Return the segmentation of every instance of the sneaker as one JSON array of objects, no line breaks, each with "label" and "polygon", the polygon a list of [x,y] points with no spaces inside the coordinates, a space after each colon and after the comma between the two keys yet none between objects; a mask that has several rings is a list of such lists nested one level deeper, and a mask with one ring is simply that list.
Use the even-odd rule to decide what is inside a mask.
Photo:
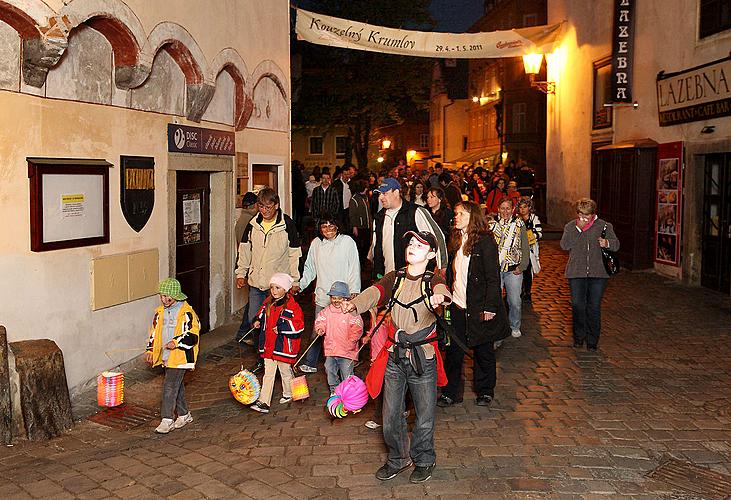
[{"label": "sneaker", "polygon": [[300,371],[304,373],[315,373],[317,372],[317,368],[306,365],[300,365],[299,368]]},{"label": "sneaker", "polygon": [[161,434],[166,434],[175,429],[174,422],[171,418],[163,418],[160,423],[155,430],[156,433]]},{"label": "sneaker", "polygon": [[430,479],[434,468],[435,464],[428,466],[416,466],[412,472],[409,479],[410,483],[419,483],[424,482]]},{"label": "sneaker", "polygon": [[492,403],[493,397],[489,395],[481,395],[476,398],[476,405],[479,406],[488,406]]},{"label": "sneaker", "polygon": [[436,405],[439,407],[449,407],[454,405],[455,404],[462,402],[462,400],[458,401],[446,395],[442,394],[437,400]]},{"label": "sneaker", "polygon": [[389,480],[393,478],[400,473],[410,467],[413,463],[409,463],[405,466],[401,468],[392,467],[387,463],[378,469],[375,476],[378,480],[384,481]]},{"label": "sneaker", "polygon": [[366,421],[364,425],[368,428],[373,430],[377,429],[382,426],[376,422],[372,420],[368,420],[370,421]]},{"label": "sneaker", "polygon": [[511,335],[513,336],[511,337],[517,338],[521,337],[522,334],[520,330],[512,330]]},{"label": "sneaker", "polygon": [[503,340],[497,340],[499,341],[495,341],[493,345],[494,350],[496,350],[500,348],[503,342]]},{"label": "sneaker", "polygon": [[255,411],[262,413],[269,413],[270,409],[268,405],[260,401],[256,401],[256,402],[249,406],[249,408]]},{"label": "sneaker", "polygon": [[291,402],[292,401],[292,397],[291,396],[289,397],[284,397],[280,398],[279,403],[282,404],[286,404]]},{"label": "sneaker", "polygon": [[185,415],[180,416],[175,420],[174,425],[174,429],[179,429],[183,427],[187,424],[192,422],[193,418],[190,412],[189,412]]}]

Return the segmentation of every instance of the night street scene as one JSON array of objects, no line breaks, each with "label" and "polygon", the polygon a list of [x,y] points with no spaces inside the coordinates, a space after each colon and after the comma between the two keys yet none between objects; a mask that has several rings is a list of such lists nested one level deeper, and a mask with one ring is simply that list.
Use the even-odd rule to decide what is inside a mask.
[{"label": "night street scene", "polygon": [[731,500],[731,0],[0,0],[0,489],[0,499],[375,499],[390,498]]}]

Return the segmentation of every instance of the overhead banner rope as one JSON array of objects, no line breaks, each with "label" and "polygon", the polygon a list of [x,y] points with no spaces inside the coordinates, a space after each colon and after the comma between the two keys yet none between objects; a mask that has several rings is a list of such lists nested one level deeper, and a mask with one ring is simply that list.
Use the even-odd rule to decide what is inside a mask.
[{"label": "overhead banner rope", "polygon": [[552,52],[561,32],[562,23],[557,24],[501,31],[456,34],[452,33],[413,31],[382,27],[319,14],[296,8],[296,31],[298,39],[316,44],[368,51],[411,56],[445,58],[490,58],[515,57],[533,53],[545,53]]}]

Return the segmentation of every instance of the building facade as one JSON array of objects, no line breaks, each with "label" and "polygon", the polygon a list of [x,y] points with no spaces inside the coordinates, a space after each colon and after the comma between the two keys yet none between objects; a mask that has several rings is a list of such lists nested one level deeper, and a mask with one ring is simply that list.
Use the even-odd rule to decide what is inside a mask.
[{"label": "building facade", "polygon": [[548,222],[559,225],[575,217],[574,203],[579,197],[592,195],[599,203],[599,213],[616,225],[627,259],[638,267],[650,267],[694,285],[701,285],[728,293],[731,276],[731,75],[729,52],[731,45],[731,13],[727,2],[694,0],[599,0],[591,3],[578,0],[548,0],[548,23],[565,21],[561,44],[548,58],[548,80],[556,83],[555,95],[548,95],[547,118]]},{"label": "building facade", "polygon": [[220,326],[243,302],[243,293],[234,289],[232,272],[236,255],[234,226],[239,213],[237,201],[261,177],[278,190],[284,209],[289,209],[290,134],[289,3],[279,0],[265,3],[224,0],[206,4],[193,0],[151,2],[144,0],[0,0],[0,185],[0,215],[5,233],[0,244],[0,323],[7,327],[9,341],[52,338],[63,350],[69,387],[79,387],[98,373],[141,353],[157,301],[156,282],[169,275],[179,278],[206,328]]}]

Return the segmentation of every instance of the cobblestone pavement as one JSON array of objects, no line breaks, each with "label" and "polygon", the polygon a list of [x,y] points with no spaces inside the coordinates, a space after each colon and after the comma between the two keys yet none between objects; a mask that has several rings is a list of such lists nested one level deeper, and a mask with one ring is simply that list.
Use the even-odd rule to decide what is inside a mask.
[{"label": "cobblestone pavement", "polygon": [[[372,475],[386,457],[381,434],[363,427],[373,408],[333,421],[324,410],[327,388],[323,372],[309,377],[311,396],[307,401],[278,406],[279,381],[275,387],[273,411],[266,417],[242,407],[229,396],[226,379],[241,365],[237,348],[230,342],[206,353],[186,384],[195,422],[164,437],[153,434],[157,419],[124,432],[84,420],[64,436],[45,443],[20,443],[0,451],[0,498],[291,498],[383,498],[387,497],[496,498],[720,498],[730,494],[723,486],[731,473],[731,368],[729,340],[730,298],[706,290],[685,287],[652,273],[625,271],[611,280],[603,307],[604,328],[598,354],[572,348],[568,286],[562,275],[566,258],[554,240],[543,244],[543,272],[535,278],[533,306],[524,310],[524,337],[507,341],[498,352],[498,386],[492,407],[476,407],[470,392],[462,405],[438,410],[436,440],[438,464],[431,482],[410,485],[407,473],[382,484]],[[147,377],[125,388],[127,402],[157,410],[162,377]],[[686,462],[700,467],[712,480],[697,475],[685,480],[650,473],[668,459],[678,459],[681,473]]]}]

